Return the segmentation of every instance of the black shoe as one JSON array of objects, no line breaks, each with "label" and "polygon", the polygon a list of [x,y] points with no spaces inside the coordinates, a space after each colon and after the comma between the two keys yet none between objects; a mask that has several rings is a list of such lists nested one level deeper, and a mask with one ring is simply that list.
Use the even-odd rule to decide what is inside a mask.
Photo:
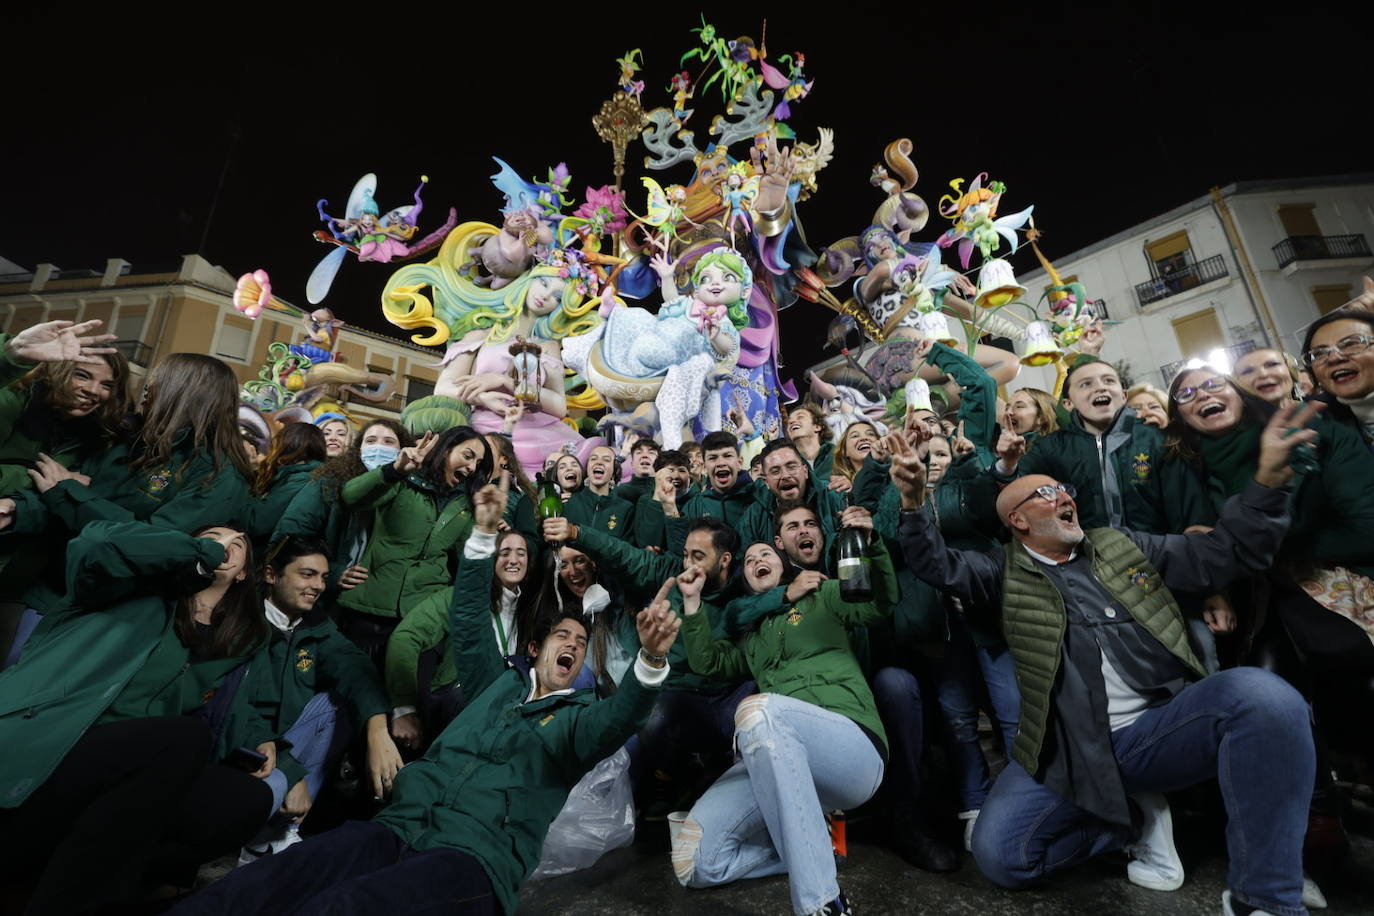
[{"label": "black shoe", "polygon": [[916,867],[929,872],[954,872],[960,867],[957,854],[951,847],[928,835],[914,826],[907,824],[893,824],[891,830],[893,849],[904,859]]}]

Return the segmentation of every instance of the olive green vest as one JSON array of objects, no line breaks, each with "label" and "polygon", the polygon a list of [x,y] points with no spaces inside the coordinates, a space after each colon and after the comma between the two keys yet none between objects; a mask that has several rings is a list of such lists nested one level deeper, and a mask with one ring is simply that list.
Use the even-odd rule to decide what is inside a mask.
[{"label": "olive green vest", "polygon": [[[1061,594],[1018,540],[1007,549],[1004,581],[1003,628],[1014,662],[1021,699],[1020,722],[1013,746],[1013,757],[1033,776],[1037,771],[1052,701],[1052,691],[1061,661],[1066,612]],[[1186,624],[1173,597],[1148,559],[1127,536],[1112,528],[1089,529],[1080,548],[1090,560],[1095,577],[1131,616],[1201,678],[1206,674],[1189,644]]]}]

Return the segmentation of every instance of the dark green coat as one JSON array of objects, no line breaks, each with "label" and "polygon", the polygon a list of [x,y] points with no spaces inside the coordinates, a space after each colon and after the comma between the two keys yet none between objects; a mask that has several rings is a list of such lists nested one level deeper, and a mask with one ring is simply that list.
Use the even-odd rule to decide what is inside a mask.
[{"label": "dark green coat", "polygon": [[738,530],[742,524],[746,515],[758,500],[756,485],[746,472],[742,471],[733,488],[724,494],[709,485],[694,494],[679,508],[682,516],[689,519],[707,516],[721,519]]},{"label": "dark green coat", "polygon": [[[0,807],[17,807],[43,782],[89,727],[97,723],[137,717],[182,715],[200,707],[226,673],[246,661],[240,657],[195,662],[173,630],[173,615],[180,599],[209,583],[196,569],[213,569],[224,561],[224,549],[218,542],[144,524],[93,521],[70,544],[67,553],[67,604],[46,614],[45,626],[27,645],[19,663],[0,673],[0,774]],[[255,745],[271,735],[259,727],[245,726],[245,737]]]},{"label": "dark green coat", "polygon": [[630,540],[633,535],[636,506],[628,502],[614,490],[604,496],[595,493],[585,486],[571,495],[564,503],[562,515],[579,526],[604,532],[620,540]]},{"label": "dark green coat", "polygon": [[320,461],[307,461],[278,468],[268,492],[262,496],[253,498],[249,504],[248,532],[253,541],[254,548],[260,554],[274,542],[272,536],[299,493],[310,484],[312,475],[320,466]]},{"label": "dark green coat", "polygon": [[452,587],[425,597],[413,607],[388,638],[385,659],[385,678],[387,694],[393,707],[420,707],[419,661],[425,651],[442,646],[446,647],[431,680],[431,690],[455,683],[459,677],[451,652],[446,650],[449,633],[449,609],[452,603]]},{"label": "dark green coat", "polygon": [[355,513],[372,513],[371,534],[359,564],[369,569],[366,582],[342,593],[338,603],[343,607],[388,618],[404,617],[419,600],[448,586],[473,523],[470,498],[460,491],[441,505],[441,497],[418,477],[399,478],[390,464],[351,479],[343,488],[343,503]]},{"label": "dark green coat", "polygon": [[998,436],[996,409],[996,382],[974,359],[953,348],[937,342],[933,345],[928,361],[950,376],[961,387],[960,404],[957,414],[957,422],[963,424],[965,437],[973,442],[978,459],[985,468],[995,460],[995,448]]},{"label": "dark green coat", "polygon": [[328,583],[330,598],[324,606],[332,606],[339,578],[349,564],[350,536],[356,532],[352,514],[343,504],[338,481],[330,476],[315,474],[300,487],[277,521],[269,537],[269,543],[275,544],[287,536],[322,539],[330,551],[330,569]]},{"label": "dark green coat", "polygon": [[[634,532],[630,542],[641,548],[648,547],[666,548],[668,542],[666,519],[662,506],[652,492],[641,497],[635,508],[634,523]],[[683,517],[688,517],[684,508],[688,502],[698,495],[699,489],[693,484],[676,496],[675,500],[679,513]]]},{"label": "dark green coat", "polygon": [[886,747],[887,741],[868,683],[851,647],[849,631],[875,622],[889,614],[897,594],[897,583],[889,555],[880,540],[871,549],[873,601],[853,605],[841,599],[839,581],[832,579],[795,603],[788,603],[763,619],[738,643],[712,639],[711,624],[703,611],[684,617],[681,633],[692,667],[702,674],[735,681],[755,678],[760,693],[775,693],[801,700],[847,717],[877,737]]},{"label": "dark green coat", "polygon": [[[315,694],[332,690],[348,705],[359,728],[372,716],[391,712],[382,683],[370,659],[337,629],[322,607],[317,606],[287,635],[272,625],[268,646],[250,662],[236,694],[233,707],[220,743],[221,756],[240,746],[257,746],[252,740],[264,721],[276,738],[292,726]],[[287,751],[278,754],[276,764],[293,785],[305,776],[305,768]]]},{"label": "dark green coat", "polygon": [[455,580],[451,628],[455,667],[465,673],[464,693],[472,698],[461,714],[438,737],[423,758],[406,766],[397,777],[393,802],[375,818],[416,849],[455,848],[472,855],[482,865],[505,912],[516,910],[519,886],[536,868],[546,833],[577,781],[598,762],[615,751],[648,719],[658,690],[642,686],[631,669],[612,698],[598,702],[591,690],[561,692],[527,702],[532,685],[529,675],[506,664],[492,639],[489,604],[493,559],[464,559]]},{"label": "dark green coat", "polygon": [[[41,451],[65,467],[78,466],[87,456],[109,446],[94,418],[68,419],[47,407],[41,389],[17,387],[15,382],[35,366],[10,360],[3,348],[11,335],[0,334],[0,461],[14,463],[0,463],[0,497],[32,489],[32,482],[26,470]],[[61,556],[63,535],[55,532],[44,537],[36,536],[20,539],[0,539],[0,598],[17,599],[41,574],[50,556]]]},{"label": "dark green coat", "polygon": [[[93,521],[145,521],[159,528],[189,533],[209,526],[231,526],[243,531],[247,524],[250,498],[247,481],[226,460],[216,472],[213,456],[191,448],[188,431],[179,434],[169,462],[162,467],[130,474],[128,445],[120,443],[93,457],[81,467],[91,480],[89,487],[67,479],[41,494],[31,491],[16,494],[16,519],[0,538],[55,531],[68,538]],[[62,584],[52,576],[31,588],[24,598],[29,605],[44,613],[56,606],[62,595]]]}]

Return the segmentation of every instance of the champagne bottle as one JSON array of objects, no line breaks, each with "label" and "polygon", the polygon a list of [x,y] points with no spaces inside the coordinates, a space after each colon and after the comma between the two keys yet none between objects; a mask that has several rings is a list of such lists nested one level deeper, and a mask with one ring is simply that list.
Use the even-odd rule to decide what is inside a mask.
[{"label": "champagne bottle", "polygon": [[870,602],[873,598],[872,587],[871,561],[866,552],[868,541],[866,529],[854,527],[843,527],[837,535],[838,570],[841,598],[847,602],[854,603]]},{"label": "champagne bottle", "polygon": [[542,474],[536,474],[536,491],[538,499],[536,508],[538,520],[563,516],[563,503],[556,486],[550,479],[546,479]]}]

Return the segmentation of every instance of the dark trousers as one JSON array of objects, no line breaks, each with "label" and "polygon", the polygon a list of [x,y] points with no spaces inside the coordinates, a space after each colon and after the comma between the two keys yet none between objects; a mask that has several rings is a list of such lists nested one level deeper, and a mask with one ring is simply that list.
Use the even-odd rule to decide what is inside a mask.
[{"label": "dark trousers", "polygon": [[6,851],[0,858],[0,872],[6,883],[36,879],[27,913],[71,914],[138,897],[150,869],[167,881],[169,868],[193,878],[195,865],[244,843],[270,814],[271,793],[263,781],[221,765],[207,765],[212,737],[203,721],[187,716],[127,720],[89,728],[50,776],[20,807],[0,813],[0,831]]},{"label": "dark trousers", "polygon": [[632,783],[638,785],[656,770],[671,771],[678,760],[693,752],[719,756],[728,760],[735,728],[734,717],[736,708],[745,697],[757,692],[757,684],[751,680],[737,686],[714,692],[681,690],[663,690],[646,724],[626,746],[632,760],[630,770]]},{"label": "dark trousers", "polygon": [[474,857],[457,850],[442,848],[419,851],[410,848],[389,828],[372,822],[353,821],[245,866],[183,902],[171,912],[176,916],[196,914],[332,914],[460,914],[466,916],[501,913],[499,904],[485,871]]}]

